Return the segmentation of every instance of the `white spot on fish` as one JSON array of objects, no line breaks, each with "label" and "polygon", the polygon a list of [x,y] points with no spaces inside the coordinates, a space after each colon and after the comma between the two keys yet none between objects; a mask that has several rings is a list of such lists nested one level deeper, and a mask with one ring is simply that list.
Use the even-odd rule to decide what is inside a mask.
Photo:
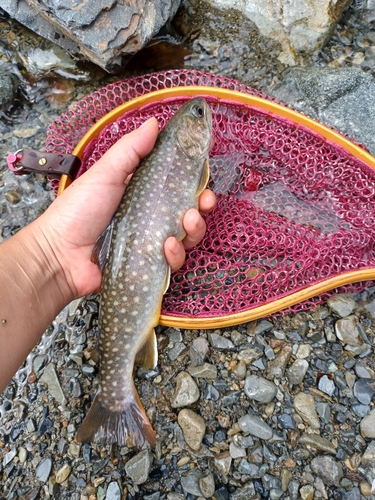
[{"label": "white spot on fish", "polygon": [[146,292],[150,289],[148,288],[150,287],[146,286],[141,289]]},{"label": "white spot on fish", "polygon": [[160,237],[161,235],[160,231],[156,231],[155,235],[156,233],[156,236]]},{"label": "white spot on fish", "polygon": [[115,380],[112,381],[112,386],[116,387],[117,385],[117,381]]},{"label": "white spot on fish", "polygon": [[133,276],[137,276],[137,272],[136,271],[132,271],[132,274]]},{"label": "white spot on fish", "polygon": [[132,291],[134,291],[134,285],[132,285],[128,288]]},{"label": "white spot on fish", "polygon": [[137,303],[139,302],[139,297],[137,296],[136,295],[133,299],[134,302]]},{"label": "white spot on fish", "polygon": [[138,311],[137,310],[133,310],[135,311],[132,311],[131,315],[132,313],[132,316],[134,316],[138,315]]},{"label": "white spot on fish", "polygon": [[145,273],[142,277],[143,280],[148,280],[149,278],[150,277],[146,274]]}]

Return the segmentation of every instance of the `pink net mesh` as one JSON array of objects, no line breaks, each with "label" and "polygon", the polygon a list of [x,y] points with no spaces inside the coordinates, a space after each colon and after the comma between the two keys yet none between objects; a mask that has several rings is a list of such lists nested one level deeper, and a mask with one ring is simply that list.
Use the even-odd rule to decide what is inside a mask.
[{"label": "pink net mesh", "polygon": [[[219,317],[247,311],[346,272],[375,267],[374,237],[375,171],[365,163],[353,157],[338,145],[329,142],[311,130],[252,107],[208,97],[213,112],[215,145],[211,153],[211,188],[217,193],[218,203],[214,211],[206,217],[207,233],[202,243],[189,252],[184,267],[173,275],[169,289],[164,298],[162,313],[169,316],[194,317]],[[261,93],[227,78],[193,71],[169,71],[115,83],[86,97],[51,125],[48,132],[47,152],[71,152],[84,133],[102,116],[126,100],[156,89],[180,85],[207,85],[224,87],[264,97]],[[156,116],[161,129],[187,98],[178,98],[157,103],[129,112],[107,127],[86,147],[79,175],[97,161],[107,149],[123,135],[137,127],[151,116]],[[323,300],[328,294],[298,305],[294,310],[306,309]],[[363,283],[340,289],[354,291],[367,285]]]}]

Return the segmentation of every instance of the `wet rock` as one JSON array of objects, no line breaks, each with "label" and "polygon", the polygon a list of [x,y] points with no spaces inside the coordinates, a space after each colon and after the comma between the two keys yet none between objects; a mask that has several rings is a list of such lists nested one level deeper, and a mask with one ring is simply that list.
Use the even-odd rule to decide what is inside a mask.
[{"label": "wet rock", "polygon": [[246,365],[248,365],[259,359],[261,357],[263,353],[257,349],[248,348],[250,349],[245,349],[240,351],[237,358],[239,361],[243,361]]},{"label": "wet rock", "polygon": [[10,0],[4,0],[1,7],[13,17],[46,38],[60,45],[74,55],[82,55],[108,71],[116,71],[147,43],[176,12],[180,2],[176,0],[155,0],[151,1],[141,0],[136,3],[130,1],[122,2],[113,0],[108,3],[97,0],[91,3],[89,9],[76,8],[75,4],[68,4],[62,0],[55,2],[51,5],[47,0],[29,3],[25,0],[14,2]]},{"label": "wet rock", "polygon": [[192,343],[190,349],[190,358],[192,366],[196,366],[203,365],[207,355],[209,351],[209,345],[207,339],[204,337],[197,337]]},{"label": "wet rock", "polygon": [[196,451],[200,449],[203,438],[205,434],[206,426],[204,419],[202,417],[191,410],[187,409],[180,410],[178,417],[178,422],[181,428],[186,442],[192,449]]},{"label": "wet rock", "polygon": [[183,342],[176,342],[173,347],[169,350],[168,355],[168,356],[171,361],[175,361],[187,348]]},{"label": "wet rock", "polygon": [[358,327],[358,318],[355,316],[348,316],[348,317],[338,320],[335,325],[335,331],[338,338],[343,342],[351,346],[359,346],[363,344],[363,341],[360,335]]},{"label": "wet rock", "polygon": [[9,464],[14,458],[17,454],[17,450],[18,449],[14,448],[12,449],[6,453],[3,459],[3,466],[5,466]]},{"label": "wet rock", "polygon": [[56,483],[60,484],[64,482],[69,476],[71,471],[71,466],[67,463],[65,463],[56,473]]},{"label": "wet rock", "polygon": [[300,392],[295,396],[294,401],[294,407],[298,413],[306,423],[314,429],[320,429],[320,424],[318,416],[316,412],[314,401],[313,397],[311,395]]},{"label": "wet rock", "polygon": [[18,85],[18,80],[16,76],[9,71],[5,64],[0,64],[0,110],[6,113],[8,109],[13,103],[16,96]]},{"label": "wet rock", "polygon": [[36,476],[38,480],[44,483],[47,483],[49,477],[51,472],[52,466],[52,459],[49,457],[41,461],[39,465],[37,466],[36,471]]},{"label": "wet rock", "polygon": [[215,483],[214,476],[212,473],[200,479],[199,484],[200,489],[202,494],[205,498],[210,498],[214,495],[215,489]]},{"label": "wet rock", "polygon": [[318,402],[316,405],[316,410],[318,414],[323,421],[323,422],[327,423],[330,421],[331,415],[330,405],[328,403],[324,403]]},{"label": "wet rock", "polygon": [[200,396],[200,392],[197,385],[191,376],[191,375],[186,372],[180,372],[176,378],[176,387],[174,395],[171,402],[171,407],[176,408],[187,406],[197,401]]},{"label": "wet rock", "polygon": [[367,379],[371,379],[372,377],[368,369],[363,363],[363,362],[360,361],[355,364],[355,369],[356,375],[360,378]]},{"label": "wet rock", "polygon": [[272,401],[276,395],[277,391],[277,388],[274,383],[261,377],[254,375],[252,375],[246,378],[244,390],[248,397],[256,401],[264,403],[268,403]]},{"label": "wet rock", "polygon": [[277,355],[274,360],[268,361],[266,372],[266,377],[270,380],[277,378],[281,378],[284,374],[287,364],[291,355],[292,349],[289,345],[285,345]]},{"label": "wet rock", "polygon": [[253,331],[254,335],[259,335],[263,333],[272,329],[274,325],[270,321],[266,320],[260,320],[256,325]]},{"label": "wet rock", "polygon": [[259,417],[255,415],[245,415],[239,419],[238,424],[240,428],[243,432],[248,433],[261,439],[268,440],[272,439],[273,432],[270,426]]},{"label": "wet rock", "polygon": [[282,414],[277,417],[278,422],[279,426],[283,429],[288,429],[288,430],[297,428],[294,420],[291,415],[287,414]]},{"label": "wet rock", "polygon": [[26,449],[24,447],[20,447],[18,451],[18,455],[20,463],[22,464],[26,462],[28,453]]},{"label": "wet rock", "polygon": [[375,121],[375,85],[373,76],[356,67],[331,68],[314,67],[306,68],[291,68],[284,73],[282,83],[276,88],[272,89],[272,94],[284,102],[291,105],[296,109],[325,124],[334,127],[350,137],[354,137],[357,142],[366,146],[375,155],[375,139],[368,125]]},{"label": "wet rock", "polygon": [[151,469],[152,463],[152,453],[148,450],[144,450],[130,459],[125,465],[125,470],[127,474],[136,485],[143,484],[148,478]]},{"label": "wet rock", "polygon": [[44,370],[43,374],[39,380],[44,383],[48,386],[48,390],[52,397],[54,397],[59,404],[66,407],[67,401],[63,392],[58,378],[56,373],[55,368],[53,363],[49,363]]},{"label": "wet rock", "polygon": [[105,500],[121,500],[121,491],[119,486],[117,482],[115,481],[111,481],[108,486],[106,495]]},{"label": "wet rock", "polygon": [[288,489],[289,484],[293,477],[293,475],[291,471],[289,469],[283,468],[281,471],[280,478],[281,476],[281,484],[282,482],[281,488],[283,492],[286,492]]},{"label": "wet rock", "polygon": [[318,475],[327,486],[338,486],[343,476],[343,472],[341,464],[337,462],[332,458],[328,456],[318,456],[311,461],[311,467],[314,473]]},{"label": "wet rock", "polygon": [[301,344],[300,346],[299,344],[296,354],[296,358],[299,359],[304,359],[309,357],[311,353],[312,349],[310,345],[308,344]]},{"label": "wet rock", "polygon": [[10,190],[5,193],[5,196],[7,200],[11,205],[15,205],[20,202],[21,198],[21,194],[18,191],[14,190]]}]

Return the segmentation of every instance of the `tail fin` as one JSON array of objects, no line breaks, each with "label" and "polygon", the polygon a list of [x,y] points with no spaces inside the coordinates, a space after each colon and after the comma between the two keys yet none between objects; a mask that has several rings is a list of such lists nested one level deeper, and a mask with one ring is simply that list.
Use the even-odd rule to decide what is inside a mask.
[{"label": "tail fin", "polygon": [[154,446],[156,442],[156,437],[134,387],[134,392],[124,403],[124,407],[123,411],[110,411],[105,407],[97,394],[90,409],[76,435],[76,441],[81,442],[92,442],[102,440],[107,444],[116,443],[121,446],[134,447],[138,449],[143,449]]}]

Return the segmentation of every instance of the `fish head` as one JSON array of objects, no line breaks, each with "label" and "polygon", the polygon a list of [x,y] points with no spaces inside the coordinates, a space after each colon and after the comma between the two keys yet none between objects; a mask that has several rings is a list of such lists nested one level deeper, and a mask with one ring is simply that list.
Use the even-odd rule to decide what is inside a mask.
[{"label": "fish head", "polygon": [[174,117],[176,128],[176,137],[179,145],[188,157],[196,160],[200,160],[208,157],[208,153],[210,148],[212,132],[212,114],[209,106],[205,99],[198,97],[190,100],[181,107]]}]

